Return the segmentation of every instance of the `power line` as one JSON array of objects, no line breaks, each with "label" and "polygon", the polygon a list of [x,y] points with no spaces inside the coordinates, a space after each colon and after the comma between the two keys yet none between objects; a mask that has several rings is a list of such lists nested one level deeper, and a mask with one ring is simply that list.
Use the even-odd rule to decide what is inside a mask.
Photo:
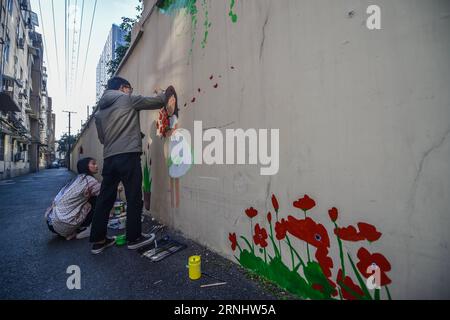
[{"label": "power line", "polygon": [[70,77],[69,96],[73,95],[72,94],[74,76],[74,70],[75,64],[74,57],[76,50],[76,28],[77,14],[77,10],[78,0],[75,0],[74,18],[73,21],[73,28],[72,47],[72,53],[70,66],[71,70]]},{"label": "power line", "polygon": [[65,89],[66,102],[67,104],[67,99],[68,79],[68,38],[67,40],[68,33],[67,28],[68,6],[68,0],[65,0]]},{"label": "power line", "polygon": [[78,49],[76,66],[75,77],[75,87],[77,86],[78,72],[79,64],[79,60],[81,43],[82,29],[83,25],[84,7],[85,1],[83,0],[82,3],[81,19],[80,24],[79,38],[78,45]]},{"label": "power line", "polygon": [[56,52],[57,68],[58,78],[58,82],[59,84],[61,80],[60,75],[59,59],[57,42],[56,27],[55,18],[54,1],[55,0],[52,0],[52,8],[53,20],[54,38],[55,48]]},{"label": "power line", "polygon": [[38,0],[40,15],[40,17],[42,25],[42,36],[44,44],[46,60],[47,60],[47,64],[49,72],[50,74],[50,67],[49,63],[48,54],[45,37],[45,33],[44,24],[42,13],[41,4],[40,0]]},{"label": "power line", "polygon": [[83,71],[82,76],[82,82],[83,84],[85,74],[87,59],[89,51],[91,39],[92,32],[95,15],[96,12],[97,0],[95,0],[94,8],[91,22],[89,35],[88,44],[86,52]]}]

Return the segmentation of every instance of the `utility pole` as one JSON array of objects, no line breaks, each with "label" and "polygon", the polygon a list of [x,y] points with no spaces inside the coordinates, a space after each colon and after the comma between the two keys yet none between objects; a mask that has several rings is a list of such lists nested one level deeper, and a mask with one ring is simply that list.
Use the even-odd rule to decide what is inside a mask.
[{"label": "utility pole", "polygon": [[63,113],[68,113],[69,125],[68,129],[69,129],[68,143],[68,147],[66,155],[66,159],[69,172],[70,170],[70,158],[71,140],[70,142],[71,136],[71,114],[76,114],[76,112],[67,111],[63,111]]}]

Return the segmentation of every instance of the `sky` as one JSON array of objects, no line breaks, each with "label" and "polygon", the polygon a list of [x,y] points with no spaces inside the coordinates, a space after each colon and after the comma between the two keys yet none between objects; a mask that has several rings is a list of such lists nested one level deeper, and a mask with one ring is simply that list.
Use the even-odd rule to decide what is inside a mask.
[{"label": "sky", "polygon": [[[35,28],[43,35],[45,44],[44,63],[47,67],[49,96],[53,98],[53,109],[56,116],[56,139],[59,139],[61,135],[68,132],[68,114],[62,111],[73,111],[78,113],[72,114],[71,125],[71,133],[75,134],[81,129],[81,121],[85,122],[87,118],[87,106],[94,106],[96,101],[96,67],[110,30],[113,23],[120,25],[122,16],[135,18],[136,12],[135,8],[138,4],[138,0],[98,0],[94,19],[90,44],[87,52],[89,34],[94,8],[95,0],[70,0],[70,7],[68,20],[69,30],[69,66],[68,70],[69,88],[66,97],[65,82],[65,0],[53,0],[55,13],[56,45],[53,21],[52,0],[31,0],[32,9],[39,17],[39,27]],[[80,27],[82,28],[80,46],[78,54],[78,44]],[[84,5],[83,21],[81,26],[81,14],[83,1]],[[84,80],[82,83],[82,77],[85,60],[86,64]],[[42,19],[39,5],[39,1],[42,9]],[[78,57],[78,69],[77,66],[77,55]],[[74,28],[76,33],[74,38]]]}]

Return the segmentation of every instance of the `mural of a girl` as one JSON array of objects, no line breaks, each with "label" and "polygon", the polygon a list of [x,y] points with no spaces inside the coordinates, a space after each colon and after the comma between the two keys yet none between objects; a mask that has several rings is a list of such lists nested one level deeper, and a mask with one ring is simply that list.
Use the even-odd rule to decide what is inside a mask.
[{"label": "mural of a girl", "polygon": [[[174,132],[179,128],[178,124],[179,116],[178,99],[177,94],[173,86],[169,86],[165,92],[166,96],[166,100],[167,112],[169,119],[169,126],[168,130],[166,134],[168,145],[168,151],[166,154],[167,163],[169,168],[170,183],[171,203],[172,208],[179,208],[180,202],[180,179],[173,176],[178,176],[171,171],[175,168],[171,158],[172,150],[178,142],[174,136]],[[167,150],[167,146],[165,149]]]}]

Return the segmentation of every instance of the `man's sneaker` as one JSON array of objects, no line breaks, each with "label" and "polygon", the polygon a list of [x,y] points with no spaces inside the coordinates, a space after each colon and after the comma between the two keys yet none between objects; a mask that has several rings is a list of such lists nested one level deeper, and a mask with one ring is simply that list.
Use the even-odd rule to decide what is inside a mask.
[{"label": "man's sneaker", "polygon": [[82,231],[78,233],[77,232],[76,239],[81,240],[79,239],[84,239],[90,236],[91,231],[91,227],[90,226],[88,227]]},{"label": "man's sneaker", "polygon": [[128,249],[133,250],[135,250],[152,243],[155,239],[155,234],[151,234],[148,238],[142,236],[135,241],[131,242],[128,242]]},{"label": "man's sneaker", "polygon": [[113,246],[115,243],[115,237],[113,238],[107,238],[105,242],[100,244],[95,244],[92,246],[91,253],[94,254],[99,254],[109,247]]}]

